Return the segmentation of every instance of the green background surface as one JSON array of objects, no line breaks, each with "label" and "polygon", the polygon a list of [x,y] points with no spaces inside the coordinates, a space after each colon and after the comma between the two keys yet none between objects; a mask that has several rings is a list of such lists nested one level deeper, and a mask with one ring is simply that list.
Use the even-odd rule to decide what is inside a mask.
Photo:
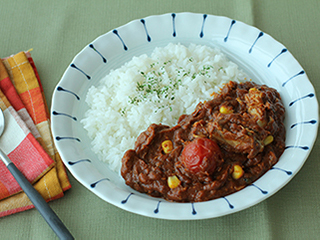
[{"label": "green background surface", "polygon": [[[177,12],[193,12],[225,16],[252,25],[269,34],[288,48],[305,70],[316,91],[317,96],[319,96],[320,75],[319,71],[320,53],[320,0],[314,0],[269,0],[265,1],[259,0],[164,0],[160,1],[124,0],[75,1],[60,0],[56,1],[38,0],[2,0],[0,4],[0,57],[3,58],[12,54],[33,48],[32,55],[38,70],[49,106],[54,88],[74,56],[97,37],[130,21],[151,15]],[[298,174],[280,191],[266,200],[248,209],[229,215],[212,219],[192,221],[171,221],[148,218],[124,211],[102,200],[86,189],[70,175],[72,187],[63,198],[48,203],[65,223],[76,239],[244,239],[320,239],[320,184],[319,141],[317,140],[308,159]],[[0,239],[57,239],[54,234],[37,211],[35,209],[0,218]]]}]

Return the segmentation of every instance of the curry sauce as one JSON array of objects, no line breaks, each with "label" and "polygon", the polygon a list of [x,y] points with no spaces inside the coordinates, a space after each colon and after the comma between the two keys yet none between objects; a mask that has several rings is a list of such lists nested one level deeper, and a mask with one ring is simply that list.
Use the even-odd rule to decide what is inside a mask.
[{"label": "curry sauce", "polygon": [[142,132],[137,138],[134,149],[127,150],[122,159],[121,174],[127,185],[140,192],[156,197],[160,197],[170,201],[185,202],[194,202],[205,201],[225,196],[242,189],[256,180],[277,163],[285,148],[285,129],[284,124],[285,110],[280,95],[276,90],[265,85],[259,85],[252,82],[237,83],[229,82],[223,87],[219,93],[214,94],[212,100],[205,102],[200,102],[192,114],[180,116],[177,125],[172,127],[160,124],[151,124],[146,131]]}]

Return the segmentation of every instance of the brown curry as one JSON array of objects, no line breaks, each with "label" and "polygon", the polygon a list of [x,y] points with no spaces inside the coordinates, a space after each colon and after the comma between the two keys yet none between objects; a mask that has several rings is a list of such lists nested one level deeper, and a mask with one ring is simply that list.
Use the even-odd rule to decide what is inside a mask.
[{"label": "brown curry", "polygon": [[185,202],[192,202],[205,201],[228,195],[242,189],[256,180],[272,167],[279,159],[285,148],[285,135],[284,118],[285,110],[279,94],[275,89],[262,85],[258,85],[252,82],[237,83],[229,82],[221,90],[220,94],[214,94],[213,99],[203,103],[199,103],[192,114],[180,116],[177,126],[171,127],[160,124],[153,124],[137,138],[134,149],[129,150],[123,155],[121,173],[127,185],[140,192],[156,197],[161,197],[170,201]]}]

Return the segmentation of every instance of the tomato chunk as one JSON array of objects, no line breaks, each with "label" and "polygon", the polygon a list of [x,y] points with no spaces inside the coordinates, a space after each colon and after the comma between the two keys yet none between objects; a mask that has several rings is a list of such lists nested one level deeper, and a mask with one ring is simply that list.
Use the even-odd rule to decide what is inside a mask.
[{"label": "tomato chunk", "polygon": [[222,161],[222,154],[220,149],[217,143],[213,140],[205,138],[197,138],[189,143],[185,145],[181,155],[181,159],[183,164],[190,172],[195,173],[201,172],[205,173],[212,174],[221,163]]}]

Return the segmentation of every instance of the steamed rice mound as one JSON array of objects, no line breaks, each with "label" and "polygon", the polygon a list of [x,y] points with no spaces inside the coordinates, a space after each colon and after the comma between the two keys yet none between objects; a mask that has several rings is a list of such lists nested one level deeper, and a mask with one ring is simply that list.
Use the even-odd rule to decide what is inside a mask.
[{"label": "steamed rice mound", "polygon": [[101,161],[108,163],[110,168],[115,171],[119,171],[121,167],[121,159],[125,151],[133,147],[137,136],[152,123],[160,123],[172,126],[176,124],[180,115],[192,113],[198,103],[212,98],[212,93],[218,91],[225,82],[232,81],[240,82],[246,79],[245,75],[236,64],[230,61],[219,50],[206,46],[192,44],[188,46],[171,43],[163,48],[156,48],[150,56],[144,55],[134,58],[119,68],[111,71],[107,76],[103,78],[98,86],[92,86],[87,93],[86,101],[89,108],[81,122],[88,133],[89,137],[92,141],[92,149]]}]

